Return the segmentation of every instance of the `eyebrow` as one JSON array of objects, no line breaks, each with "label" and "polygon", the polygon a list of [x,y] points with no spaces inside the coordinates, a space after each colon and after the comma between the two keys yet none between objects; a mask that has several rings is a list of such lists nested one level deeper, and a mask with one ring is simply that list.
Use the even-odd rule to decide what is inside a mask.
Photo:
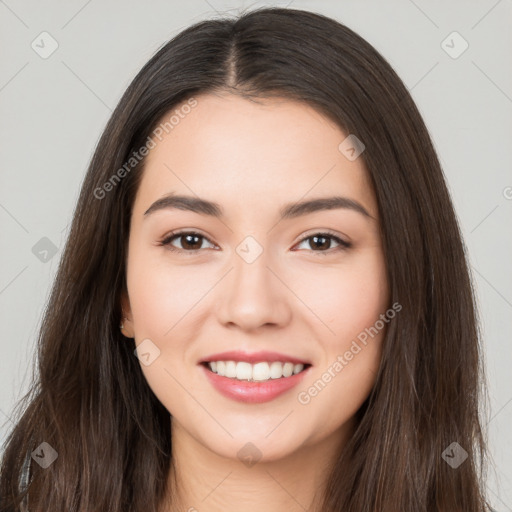
[{"label": "eyebrow", "polygon": [[[364,206],[355,200],[346,197],[338,196],[332,196],[292,203],[286,205],[279,210],[281,220],[295,218],[316,212],[325,210],[338,209],[348,209],[357,212],[367,218],[376,220],[367,210]],[[225,215],[222,207],[217,203],[197,197],[182,195],[178,195],[171,193],[158,199],[148,208],[144,214],[144,218],[157,211],[165,209],[177,209],[194,212],[200,214],[221,218]]]}]

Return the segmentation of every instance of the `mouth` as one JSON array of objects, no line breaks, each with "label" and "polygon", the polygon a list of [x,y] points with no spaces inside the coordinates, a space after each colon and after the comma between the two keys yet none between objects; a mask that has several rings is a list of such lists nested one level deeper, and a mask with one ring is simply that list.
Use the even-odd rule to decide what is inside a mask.
[{"label": "mouth", "polygon": [[231,361],[204,361],[199,364],[207,380],[221,395],[235,401],[254,404],[258,403],[269,402],[297,386],[306,376],[312,366],[310,363],[293,365],[291,362],[282,364],[278,362],[260,362],[253,365],[243,361]]},{"label": "mouth", "polygon": [[309,363],[298,363],[274,361],[270,362],[265,361],[252,364],[245,361],[235,361],[230,360],[226,361],[204,361],[200,363],[203,366],[210,372],[222,377],[249,382],[266,382],[277,379],[286,379],[303,372],[313,365]]},{"label": "mouth", "polygon": [[223,396],[236,401],[248,403],[260,403],[270,401],[290,391],[305,379],[313,365],[310,361],[287,354],[270,351],[249,352],[242,350],[234,350],[209,355],[198,362],[208,382]]}]

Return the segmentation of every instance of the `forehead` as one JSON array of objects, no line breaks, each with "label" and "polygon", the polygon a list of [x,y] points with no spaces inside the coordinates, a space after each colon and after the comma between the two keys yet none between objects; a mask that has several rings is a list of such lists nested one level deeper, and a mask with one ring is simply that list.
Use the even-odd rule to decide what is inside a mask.
[{"label": "forehead", "polygon": [[[336,124],[305,103],[282,98],[260,99],[255,102],[232,95],[203,94],[196,97],[196,106],[173,118],[174,122],[159,139],[153,138],[156,146],[148,153],[134,209],[139,211],[160,197],[171,192],[191,194],[209,198],[225,205],[228,211],[230,203],[239,213],[241,208],[252,209],[255,213],[263,208],[278,209],[281,204],[308,196],[314,197],[337,194],[351,197],[363,203],[373,216],[377,215],[372,189],[362,159],[348,160],[337,147],[348,136]],[[161,118],[163,124],[181,107],[178,105]]]}]

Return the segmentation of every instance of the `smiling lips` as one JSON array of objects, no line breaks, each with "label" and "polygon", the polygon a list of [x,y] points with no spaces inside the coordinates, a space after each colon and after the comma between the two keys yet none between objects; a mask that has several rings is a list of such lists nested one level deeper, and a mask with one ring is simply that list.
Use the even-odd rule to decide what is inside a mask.
[{"label": "smiling lips", "polygon": [[209,381],[222,395],[235,400],[247,403],[259,403],[268,401],[273,399],[295,386],[303,379],[311,366],[309,362],[290,356],[273,352],[264,352],[250,353],[238,351],[232,351],[212,355],[200,362]]}]

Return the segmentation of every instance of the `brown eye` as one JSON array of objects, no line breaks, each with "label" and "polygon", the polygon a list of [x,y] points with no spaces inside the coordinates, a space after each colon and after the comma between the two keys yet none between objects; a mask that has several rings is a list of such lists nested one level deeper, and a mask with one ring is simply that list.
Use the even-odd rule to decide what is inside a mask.
[{"label": "brown eye", "polygon": [[[313,250],[313,252],[322,253],[320,254],[335,252],[339,250],[345,250],[351,247],[353,245],[349,242],[347,242],[336,236],[330,233],[315,233],[304,238],[298,243],[301,244],[306,241],[309,241],[309,246],[312,248],[316,248],[320,250]],[[333,251],[329,251],[330,247],[332,241],[334,241],[340,246],[333,249]]]},{"label": "brown eye", "polygon": [[[162,241],[160,245],[167,246],[170,250],[174,251],[189,252],[195,252],[201,249],[203,239],[204,240],[209,240],[205,237],[197,233],[193,232],[181,232],[177,233],[171,233]],[[178,240],[181,239],[181,247],[176,247],[171,243],[175,240]]]}]

